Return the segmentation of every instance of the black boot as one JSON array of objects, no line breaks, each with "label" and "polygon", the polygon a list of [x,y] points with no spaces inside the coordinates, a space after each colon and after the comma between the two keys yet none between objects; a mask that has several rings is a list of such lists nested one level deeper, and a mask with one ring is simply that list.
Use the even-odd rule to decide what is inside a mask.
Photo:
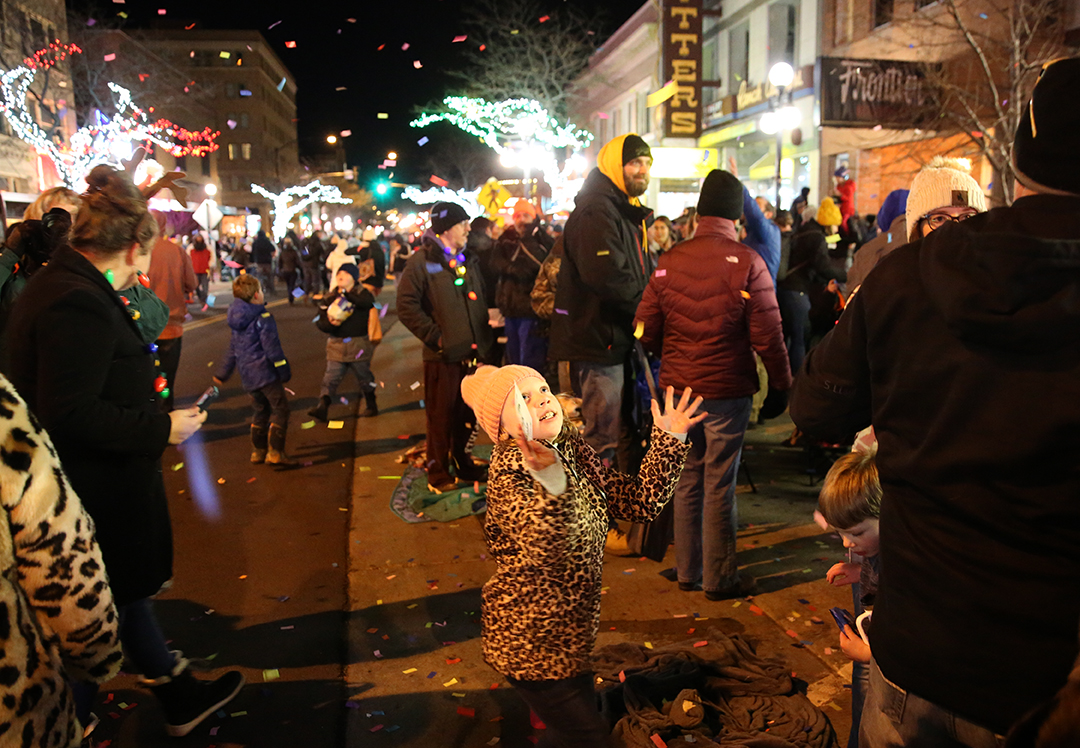
[{"label": "black boot", "polygon": [[376,396],[374,392],[369,392],[364,394],[366,406],[357,416],[363,418],[377,416],[379,413],[376,400]]},{"label": "black boot", "polygon": [[284,466],[295,465],[296,463],[288,458],[285,453],[286,427],[278,424],[271,424],[269,431],[269,450],[266,457],[266,464],[282,465]]},{"label": "black boot", "polygon": [[328,421],[328,411],[331,404],[331,398],[325,395],[320,397],[318,404],[308,411],[308,415],[325,422]]},{"label": "black boot", "polygon": [[253,448],[250,460],[254,464],[261,464],[266,460],[268,449],[268,433],[266,427],[258,426],[253,424],[251,427],[251,437]]},{"label": "black boot", "polygon": [[173,675],[144,681],[161,704],[165,714],[167,731],[170,736],[179,737],[187,735],[203,721],[230,701],[238,694],[245,682],[243,675],[237,671],[230,671],[214,681],[201,681],[194,678],[187,669],[187,660],[180,660]]}]

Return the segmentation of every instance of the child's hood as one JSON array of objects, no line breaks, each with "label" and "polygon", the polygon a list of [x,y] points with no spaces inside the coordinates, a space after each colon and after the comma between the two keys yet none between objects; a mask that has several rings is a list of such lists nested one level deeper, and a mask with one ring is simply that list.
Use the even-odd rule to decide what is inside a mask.
[{"label": "child's hood", "polygon": [[265,306],[252,303],[238,299],[234,299],[228,310],[227,317],[227,323],[231,329],[241,331],[247,328],[258,319],[265,311]]}]

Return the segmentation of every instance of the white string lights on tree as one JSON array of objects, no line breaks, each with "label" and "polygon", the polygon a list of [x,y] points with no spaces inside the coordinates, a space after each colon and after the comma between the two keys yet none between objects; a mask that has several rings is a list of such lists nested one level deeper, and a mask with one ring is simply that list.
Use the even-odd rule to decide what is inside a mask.
[{"label": "white string lights on tree", "polygon": [[118,166],[123,159],[129,158],[136,147],[157,145],[177,157],[191,155],[202,157],[218,149],[216,139],[220,133],[207,128],[197,132],[187,130],[165,119],[151,121],[147,112],[133,102],[130,91],[112,82],[107,83],[117,98],[116,115],[110,119],[99,113],[99,122],[77,130],[66,145],[60,137],[52,137],[40,127],[27,105],[27,95],[39,69],[47,69],[66,57],[83,51],[75,45],[54,44],[25,60],[26,65],[0,73],[0,93],[4,100],[0,106],[15,135],[52,160],[61,179],[69,188],[80,188],[86,175],[96,164],[107,163]]},{"label": "white string lights on tree", "polygon": [[324,185],[317,179],[305,185],[289,188],[276,195],[257,184],[251,183],[251,192],[268,199],[273,203],[273,231],[275,239],[279,241],[285,237],[290,222],[301,212],[314,203],[332,203],[346,205],[351,205],[353,200],[342,196],[338,186]]},{"label": "white string lights on tree", "polygon": [[438,202],[451,202],[461,205],[472,219],[485,214],[485,210],[479,203],[477,197],[480,190],[454,190],[444,187],[433,187],[423,190],[411,185],[405,187],[401,196],[419,205],[426,205]]},{"label": "white string lights on tree", "polygon": [[[496,152],[504,166],[542,173],[553,189],[553,194],[565,190],[570,176],[581,169],[581,152],[595,139],[592,133],[571,123],[561,124],[538,102],[532,99],[512,99],[499,102],[491,102],[478,98],[451,96],[442,101],[449,111],[436,113],[425,113],[410,123],[412,127],[422,128],[437,122],[448,122],[476,137]],[[560,170],[556,149],[565,149],[565,159]]]}]

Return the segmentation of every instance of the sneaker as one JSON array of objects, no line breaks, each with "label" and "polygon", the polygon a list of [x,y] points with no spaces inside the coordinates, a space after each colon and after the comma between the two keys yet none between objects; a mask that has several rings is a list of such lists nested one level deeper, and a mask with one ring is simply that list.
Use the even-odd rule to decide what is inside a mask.
[{"label": "sneaker", "polygon": [[718,601],[736,598],[743,597],[753,594],[756,588],[756,580],[751,576],[740,572],[736,583],[726,588],[719,590],[705,590],[705,595],[708,600],[713,601]]},{"label": "sneaker", "polygon": [[160,702],[165,713],[167,731],[170,736],[181,737],[190,733],[203,721],[230,701],[238,694],[245,682],[243,675],[237,671],[231,671],[213,681],[200,681],[195,678],[186,670],[170,678],[166,682],[149,686]]},{"label": "sneaker", "polygon": [[701,582],[695,582],[691,583],[687,582],[678,582],[678,587],[680,591],[692,592],[693,591],[701,591],[703,588]]}]

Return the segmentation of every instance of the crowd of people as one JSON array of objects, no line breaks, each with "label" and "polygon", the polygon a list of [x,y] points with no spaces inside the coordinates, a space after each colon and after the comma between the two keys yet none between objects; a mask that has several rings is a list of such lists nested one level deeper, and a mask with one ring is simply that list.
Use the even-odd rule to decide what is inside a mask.
[{"label": "crowd of people", "polygon": [[[540,745],[593,747],[607,744],[609,727],[597,709],[589,661],[599,626],[603,555],[627,526],[655,526],[669,512],[678,590],[713,602],[753,594],[755,580],[737,570],[735,487],[744,435],[753,423],[787,411],[805,438],[853,446],[828,472],[819,499],[820,518],[858,557],[828,570],[829,583],[853,586],[854,616],[841,627],[840,647],[853,661],[854,724],[849,746],[1063,746],[1080,744],[1080,523],[1075,455],[1080,449],[1080,176],[1071,147],[1080,122],[1071,100],[1080,83],[1080,58],[1045,66],[1014,142],[1015,203],[989,210],[984,190],[958,160],[935,158],[866,220],[855,213],[855,186],[844,166],[835,172],[834,195],[813,206],[805,189],[786,212],[749,193],[731,164],[706,176],[696,205],[674,220],[655,218],[643,203],[652,163],[651,146],[634,133],[605,143],[561,231],[546,225],[533,204],[520,199],[505,230],[451,202],[436,203],[415,248],[402,237],[287,235],[278,246],[261,232],[247,247],[213,246],[196,234],[186,248],[165,238],[164,218],[147,209],[157,184],[140,191],[124,172],[98,165],[88,176],[86,194],[50,190],[8,234],[0,260],[1,416],[0,626],[7,633],[0,656],[0,734],[20,735],[21,745],[78,745],[99,685],[116,674],[124,654],[162,706],[170,735],[184,736],[238,693],[245,680],[234,670],[212,680],[198,679],[158,626],[152,600],[172,576],[172,533],[160,464],[164,449],[192,437],[206,420],[204,409],[171,407],[188,299],[207,301],[210,274],[232,277],[231,345],[213,376],[220,385],[236,370],[253,403],[252,462],[286,465],[289,364],[265,300],[281,279],[290,302],[306,297],[318,305],[317,328],[327,335],[325,377],[312,415],[325,420],[345,373],[353,371],[364,395],[363,417],[378,415],[371,359],[382,334],[377,297],[389,274],[396,276],[398,319],[423,345],[428,488],[438,493],[486,480],[485,536],[497,570],[483,588],[483,655],[548,726]],[[555,393],[568,390],[581,399],[582,430],[570,424]],[[478,429],[495,444],[489,463],[470,454]]]}]

